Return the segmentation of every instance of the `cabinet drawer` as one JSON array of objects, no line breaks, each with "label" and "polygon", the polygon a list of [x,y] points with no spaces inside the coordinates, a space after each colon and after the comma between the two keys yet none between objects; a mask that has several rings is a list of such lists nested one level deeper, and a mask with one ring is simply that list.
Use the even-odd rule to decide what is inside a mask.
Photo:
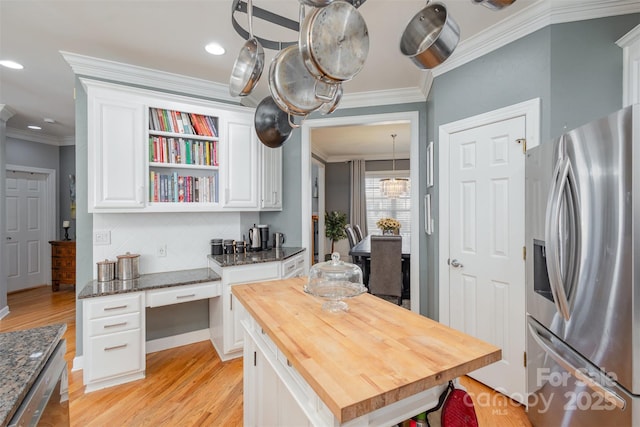
[{"label": "cabinet drawer", "polygon": [[112,316],[91,320],[89,323],[89,329],[88,334],[92,337],[112,333],[120,332],[133,329],[140,329],[141,325],[141,317],[140,313],[131,313],[117,316]]},{"label": "cabinet drawer", "polygon": [[221,286],[219,281],[214,282],[210,282],[194,285],[187,285],[149,291],[147,291],[146,302],[146,307],[155,307],[176,304],[191,301],[210,298],[220,296]]},{"label": "cabinet drawer", "polygon": [[55,275],[58,281],[61,281],[73,283],[75,282],[75,271],[71,270],[58,270]]},{"label": "cabinet drawer", "polygon": [[74,269],[75,267],[75,257],[73,258],[65,258],[55,257],[53,258],[52,259],[52,268],[65,268]]},{"label": "cabinet drawer", "polygon": [[292,272],[296,270],[296,258],[283,262],[282,267],[282,277],[289,277],[289,276]]},{"label": "cabinet drawer", "polygon": [[228,274],[228,280],[224,280],[229,284],[247,283],[266,280],[274,280],[279,278],[279,271],[280,263],[276,262],[271,262],[267,263],[255,264],[251,266],[242,266],[234,268],[224,272],[225,276]]},{"label": "cabinet drawer", "polygon": [[142,297],[142,293],[138,293],[125,296],[120,296],[95,298],[87,303],[86,307],[88,310],[88,318],[93,319],[110,316],[139,312],[142,307],[141,301]]},{"label": "cabinet drawer", "polygon": [[304,272],[302,268],[298,268],[296,269],[290,271],[290,272],[283,276],[283,280],[284,279],[302,276]]},{"label": "cabinet drawer", "polygon": [[89,371],[90,375],[89,381],[93,381],[144,370],[141,341],[141,329],[134,329],[136,330],[127,331],[90,338],[91,354]]},{"label": "cabinet drawer", "polygon": [[52,256],[69,257],[74,257],[75,259],[75,246],[67,245],[56,245],[52,246]]}]

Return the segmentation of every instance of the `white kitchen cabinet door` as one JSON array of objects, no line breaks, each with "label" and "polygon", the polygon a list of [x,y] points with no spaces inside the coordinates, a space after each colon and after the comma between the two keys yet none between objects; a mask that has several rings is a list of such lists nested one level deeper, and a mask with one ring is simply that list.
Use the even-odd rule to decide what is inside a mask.
[{"label": "white kitchen cabinet door", "polygon": [[258,179],[259,175],[258,162],[258,144],[257,137],[253,128],[253,118],[251,114],[234,113],[228,115],[224,127],[225,133],[222,137],[224,146],[225,157],[224,188],[224,208],[258,209]]},{"label": "white kitchen cabinet door", "polygon": [[145,207],[145,171],[144,146],[147,119],[145,106],[134,97],[102,87],[87,86],[88,106],[88,212],[104,212],[113,209],[140,209]]},{"label": "white kitchen cabinet door", "polygon": [[[229,321],[225,322],[224,327],[224,352],[229,353],[240,350],[242,349],[244,340],[244,331],[241,322],[247,318],[247,313],[241,303],[237,300],[233,294],[229,293],[228,297],[224,299],[228,300],[228,307]],[[230,292],[231,287],[228,287]]]},{"label": "white kitchen cabinet door", "polygon": [[282,210],[282,147],[274,148],[270,148],[260,143],[261,151],[262,177],[260,209],[278,210]]}]

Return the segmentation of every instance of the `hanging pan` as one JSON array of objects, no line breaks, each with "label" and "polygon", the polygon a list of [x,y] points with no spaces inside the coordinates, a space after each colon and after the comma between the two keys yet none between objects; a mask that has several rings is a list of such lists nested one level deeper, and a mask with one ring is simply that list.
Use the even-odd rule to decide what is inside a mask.
[{"label": "hanging pan", "polygon": [[460,31],[457,24],[450,15],[442,3],[430,3],[412,18],[402,35],[400,43],[400,49],[403,54],[408,57],[421,69],[430,69],[439,65],[449,57],[456,47],[459,40]]},{"label": "hanging pan", "polygon": [[325,7],[315,9],[306,18],[300,29],[299,46],[305,65],[311,74],[320,79],[334,83],[350,80],[362,70],[369,50],[369,36],[365,20],[353,5],[345,1],[335,1]]},{"label": "hanging pan", "polygon": [[490,9],[495,11],[500,10],[510,5],[517,0],[470,0],[475,4],[480,4]]},{"label": "hanging pan", "polygon": [[230,79],[229,89],[232,96],[245,96],[251,93],[251,92],[256,85],[262,73],[264,65],[264,51],[262,46],[259,42],[253,35],[252,23],[253,19],[252,12],[253,14],[252,0],[248,0],[247,5],[247,10],[249,29],[249,38],[244,44],[234,64]]},{"label": "hanging pan", "polygon": [[256,108],[254,118],[254,124],[257,136],[264,145],[271,148],[276,148],[281,146],[291,136],[292,128],[289,122],[289,114],[279,108],[271,96],[267,96],[260,102]]}]

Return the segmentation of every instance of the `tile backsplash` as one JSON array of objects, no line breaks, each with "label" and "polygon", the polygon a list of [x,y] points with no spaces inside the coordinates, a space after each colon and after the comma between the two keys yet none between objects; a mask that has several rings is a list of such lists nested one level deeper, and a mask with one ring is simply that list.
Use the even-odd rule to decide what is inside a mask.
[{"label": "tile backsplash", "polygon": [[[93,244],[93,263],[107,259],[116,260],[116,256],[128,252],[140,255],[139,270],[141,274],[207,267],[207,256],[210,252],[210,242],[211,238],[241,239],[243,234],[248,235],[249,228],[255,223],[259,223],[259,214],[255,212],[240,213],[236,212],[230,213],[224,212],[220,213],[143,213],[93,214],[93,229],[110,233],[110,244]],[[94,268],[94,279],[97,272]],[[159,255],[165,251],[165,256]]]}]

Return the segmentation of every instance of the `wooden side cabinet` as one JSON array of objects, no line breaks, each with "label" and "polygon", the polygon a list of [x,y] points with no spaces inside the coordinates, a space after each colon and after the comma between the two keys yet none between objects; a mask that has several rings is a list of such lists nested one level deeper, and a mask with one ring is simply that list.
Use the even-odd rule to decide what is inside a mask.
[{"label": "wooden side cabinet", "polygon": [[76,241],[50,241],[51,247],[52,284],[52,291],[58,291],[60,287],[60,284],[71,284],[75,286],[76,280]]}]

